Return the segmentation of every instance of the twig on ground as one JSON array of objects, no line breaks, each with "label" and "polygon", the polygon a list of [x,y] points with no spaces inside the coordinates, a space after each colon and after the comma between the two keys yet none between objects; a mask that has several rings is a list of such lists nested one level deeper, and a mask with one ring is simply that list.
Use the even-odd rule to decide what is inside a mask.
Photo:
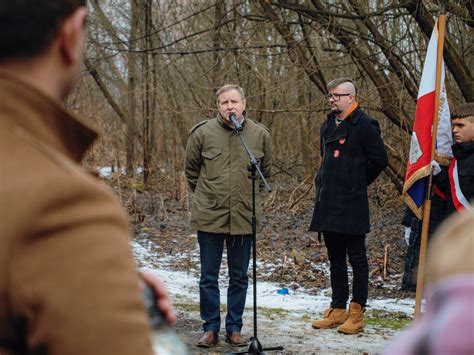
[{"label": "twig on ground", "polygon": [[386,244],[384,248],[384,255],[383,272],[383,279],[386,280],[388,276],[387,267],[388,269],[388,256],[389,244]]}]

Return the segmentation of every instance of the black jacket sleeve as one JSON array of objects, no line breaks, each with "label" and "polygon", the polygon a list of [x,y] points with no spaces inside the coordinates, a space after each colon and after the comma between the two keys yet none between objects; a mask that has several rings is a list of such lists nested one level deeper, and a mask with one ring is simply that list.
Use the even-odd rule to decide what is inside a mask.
[{"label": "black jacket sleeve", "polygon": [[448,168],[449,167],[441,166],[441,170],[437,175],[433,175],[433,182],[438,189],[444,194],[446,195],[448,194],[449,186],[449,177]]},{"label": "black jacket sleeve", "polygon": [[387,154],[385,150],[384,144],[381,137],[379,123],[375,120],[371,119],[370,123],[365,131],[363,142],[365,151],[368,157],[368,163],[366,168],[367,180],[367,185],[370,185],[386,167],[388,164],[388,159]]}]

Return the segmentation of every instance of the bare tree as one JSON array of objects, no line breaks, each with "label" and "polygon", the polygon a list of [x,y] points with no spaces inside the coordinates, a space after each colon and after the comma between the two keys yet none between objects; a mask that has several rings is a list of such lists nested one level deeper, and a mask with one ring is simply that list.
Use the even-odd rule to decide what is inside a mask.
[{"label": "bare tree", "polygon": [[[436,2],[428,0],[408,0],[397,2],[386,0],[345,0],[336,2],[283,0],[212,0],[167,2],[148,0],[112,0],[105,5],[93,0],[91,4],[91,33],[86,68],[111,108],[101,119],[115,121],[123,136],[115,140],[118,153],[126,163],[128,173],[132,174],[136,163],[144,169],[144,181],[148,183],[151,176],[164,172],[163,179],[179,172],[185,149],[188,130],[195,124],[216,114],[214,99],[215,88],[227,82],[236,82],[246,89],[248,104],[248,116],[265,124],[272,132],[277,173],[297,177],[300,181],[314,172],[318,157],[318,130],[327,110],[325,98],[327,80],[341,76],[350,76],[358,83],[358,98],[363,108],[379,120],[390,160],[387,172],[396,187],[400,188],[404,174],[417,95],[428,39],[439,11]],[[445,55],[448,73],[447,78],[448,94],[452,103],[473,101],[473,81],[472,4],[468,1],[447,1],[448,16]],[[291,127],[295,133],[289,134]]]}]

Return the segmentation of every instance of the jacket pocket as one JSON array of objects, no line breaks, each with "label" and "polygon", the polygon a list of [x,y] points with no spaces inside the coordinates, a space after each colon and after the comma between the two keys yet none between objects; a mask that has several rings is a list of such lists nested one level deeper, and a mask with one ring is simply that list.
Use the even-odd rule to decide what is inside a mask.
[{"label": "jacket pocket", "polygon": [[222,153],[222,150],[219,148],[212,148],[202,152],[203,162],[202,178],[204,179],[211,180],[217,178],[222,168],[219,157]]},{"label": "jacket pocket", "polygon": [[262,152],[256,152],[254,156],[257,161],[258,165],[259,163],[259,168],[261,165],[261,161],[262,161],[264,157],[264,153]]},{"label": "jacket pocket", "polygon": [[202,193],[200,193],[195,195],[195,202],[203,209],[212,209],[216,207],[217,205],[217,201],[214,197],[208,196]]}]

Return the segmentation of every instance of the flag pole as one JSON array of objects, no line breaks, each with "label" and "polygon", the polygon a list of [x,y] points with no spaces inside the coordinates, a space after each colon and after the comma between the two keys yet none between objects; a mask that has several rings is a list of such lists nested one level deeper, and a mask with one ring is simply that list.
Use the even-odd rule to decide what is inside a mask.
[{"label": "flag pole", "polygon": [[[414,315],[415,321],[419,316],[421,307],[421,303],[424,289],[424,279],[426,258],[426,254],[429,226],[429,220],[431,208],[431,195],[433,174],[432,170],[429,176],[425,199],[423,205],[422,233],[421,238],[419,260],[418,264],[417,281],[415,305]],[[441,14],[437,22],[438,32],[437,57],[436,64],[435,100],[431,148],[431,159],[434,160],[436,145],[436,139],[439,111],[439,99],[441,88],[441,74],[443,55],[443,50],[445,31],[445,26],[444,3],[441,1]]]}]

